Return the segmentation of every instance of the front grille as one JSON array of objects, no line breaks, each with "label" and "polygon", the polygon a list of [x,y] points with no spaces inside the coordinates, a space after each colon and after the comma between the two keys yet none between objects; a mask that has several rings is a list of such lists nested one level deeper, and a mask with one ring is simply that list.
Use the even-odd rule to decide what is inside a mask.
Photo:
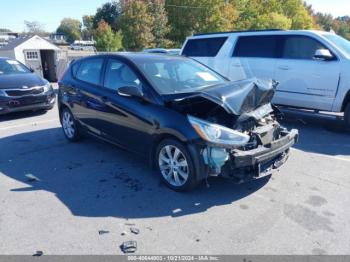
[{"label": "front grille", "polygon": [[18,97],[32,95],[38,95],[44,92],[44,88],[42,87],[35,87],[37,88],[25,89],[19,89],[7,90],[5,91],[8,96],[14,97]]}]

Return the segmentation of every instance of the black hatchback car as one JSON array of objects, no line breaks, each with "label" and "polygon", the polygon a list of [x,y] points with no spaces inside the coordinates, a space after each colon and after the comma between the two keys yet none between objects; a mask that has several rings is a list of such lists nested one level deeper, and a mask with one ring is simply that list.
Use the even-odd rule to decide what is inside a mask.
[{"label": "black hatchback car", "polygon": [[124,148],[147,156],[152,167],[156,167],[166,185],[175,190],[180,191],[191,189],[200,181],[212,176],[221,176],[234,179],[238,182],[244,182],[266,174],[264,171],[279,167],[287,159],[290,147],[298,140],[298,130],[288,131],[277,122],[278,112],[270,103],[277,83],[252,79],[236,82],[231,82],[205,66],[189,58],[154,54],[130,53],[113,54],[94,56],[78,60],[72,63],[59,84],[59,92],[58,97],[60,118],[64,133],[68,140],[77,141],[83,133],[89,133]]},{"label": "black hatchback car", "polygon": [[0,57],[0,115],[13,112],[32,110],[48,110],[53,108],[56,100],[56,96],[52,87],[48,81],[40,77],[34,73],[27,67],[16,60]]}]

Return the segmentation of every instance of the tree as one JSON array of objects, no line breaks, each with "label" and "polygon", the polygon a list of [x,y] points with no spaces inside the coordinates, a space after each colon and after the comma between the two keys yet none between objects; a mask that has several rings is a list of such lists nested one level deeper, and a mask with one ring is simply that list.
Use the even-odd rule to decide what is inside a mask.
[{"label": "tree", "polygon": [[238,16],[235,6],[227,1],[217,0],[166,0],[166,10],[168,13],[168,18],[171,29],[169,36],[170,39],[174,41],[177,45],[181,45],[186,37],[195,33],[215,32],[233,30],[234,22]]},{"label": "tree", "polygon": [[167,34],[170,32],[170,28],[168,24],[168,15],[165,9],[164,2],[164,0],[153,0],[153,1],[150,6],[150,11],[153,16],[153,21],[152,32],[155,40],[154,41],[154,45],[157,47],[166,47],[171,46],[171,41],[166,38]]},{"label": "tree", "polygon": [[122,31],[123,39],[123,46],[128,50],[136,50],[138,51],[143,49],[146,47],[154,47],[154,37],[152,33],[152,29],[154,21],[154,17],[150,14],[147,3],[137,0],[126,3],[123,7],[123,13],[120,17],[119,22],[120,27]]},{"label": "tree", "polygon": [[82,18],[83,22],[82,37],[84,39],[89,39],[89,41],[92,37],[94,32],[94,28],[93,24],[94,20],[94,16],[92,15],[84,15]]},{"label": "tree", "polygon": [[102,5],[102,7],[98,8],[96,13],[93,19],[93,25],[95,29],[98,27],[100,21],[103,20],[110,25],[114,32],[115,31],[119,30],[119,28],[117,22],[119,15],[120,17],[121,11],[121,7],[119,1],[114,1],[112,2],[108,2]]},{"label": "tree", "polygon": [[326,31],[330,31],[333,27],[334,20],[332,15],[330,14],[325,14],[318,12],[315,16],[316,23],[321,27],[321,29],[325,30]]},{"label": "tree", "polygon": [[230,2],[236,6],[239,12],[239,17],[235,22],[235,29],[243,30],[252,29],[269,29],[277,27],[283,29],[310,29],[316,27],[313,18],[310,14],[311,10],[309,6],[305,5],[303,1],[299,0],[271,0],[267,1],[263,0],[251,0],[247,1],[243,0],[231,0]]},{"label": "tree", "polygon": [[96,47],[98,51],[106,51],[108,52],[121,50],[122,48],[122,37],[120,32],[113,32],[110,26],[103,20],[101,20],[95,32],[95,35]]},{"label": "tree", "polygon": [[24,21],[24,23],[26,27],[26,32],[27,32],[32,35],[45,35],[44,25],[37,21]]},{"label": "tree", "polygon": [[81,39],[81,33],[82,25],[80,21],[75,19],[69,18],[64,18],[61,22],[59,27],[57,28],[56,32],[58,33],[65,34],[67,38],[67,41],[70,43],[74,42],[76,40]]}]

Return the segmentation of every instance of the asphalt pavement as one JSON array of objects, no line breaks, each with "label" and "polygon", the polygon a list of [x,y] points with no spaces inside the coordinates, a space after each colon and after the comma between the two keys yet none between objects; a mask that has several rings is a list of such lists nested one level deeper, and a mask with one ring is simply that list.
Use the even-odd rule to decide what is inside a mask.
[{"label": "asphalt pavement", "polygon": [[[67,143],[61,130],[56,107],[47,113],[19,113],[0,117],[0,254],[32,254],[39,250],[46,254],[123,254],[119,247],[124,241],[133,240],[137,242],[137,254],[350,254],[350,133],[343,128],[340,120],[288,113],[283,124],[290,128],[299,128],[301,141],[292,149],[288,162],[272,175],[246,184],[237,185],[228,180],[217,178],[209,179],[210,188],[203,183],[195,191],[187,193],[176,193],[163,186],[157,173],[149,169],[145,160],[111,145],[93,138],[86,138],[78,143]],[[135,234],[130,231],[131,227],[139,229],[139,233]]]}]

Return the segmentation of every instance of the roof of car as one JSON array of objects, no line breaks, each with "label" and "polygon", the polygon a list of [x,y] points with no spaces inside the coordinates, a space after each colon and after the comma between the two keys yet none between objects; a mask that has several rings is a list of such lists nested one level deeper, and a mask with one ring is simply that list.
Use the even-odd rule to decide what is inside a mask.
[{"label": "roof of car", "polygon": [[195,34],[192,36],[188,37],[188,39],[205,38],[210,37],[227,36],[225,37],[232,35],[264,35],[268,34],[279,35],[302,34],[319,34],[317,35],[333,34],[332,32],[328,32],[319,30],[288,30],[274,29],[270,29],[268,30],[253,30],[239,31],[219,32],[207,33],[199,34]]},{"label": "roof of car", "polygon": [[76,60],[76,61],[81,60],[83,60],[95,57],[122,57],[133,61],[152,60],[176,59],[187,59],[183,56],[175,56],[167,54],[159,53],[136,52],[135,52],[110,52],[112,53],[96,55],[92,56],[84,57],[80,59]]}]

